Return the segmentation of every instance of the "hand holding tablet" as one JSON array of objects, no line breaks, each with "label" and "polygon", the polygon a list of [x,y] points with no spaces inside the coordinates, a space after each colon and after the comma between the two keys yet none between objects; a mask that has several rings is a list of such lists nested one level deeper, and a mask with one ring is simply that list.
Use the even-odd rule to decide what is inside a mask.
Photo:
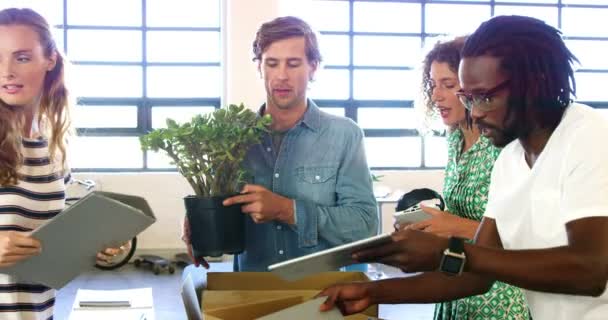
[{"label": "hand holding tablet", "polygon": [[289,260],[268,266],[268,270],[271,271],[288,280],[294,280],[302,278],[306,276],[321,272],[336,271],[340,268],[352,264],[359,263],[352,258],[352,254],[358,251],[382,245],[392,241],[390,234],[382,234],[325,250],[308,255]]},{"label": "hand holding tablet", "polygon": [[428,219],[432,217],[431,215],[423,211],[419,204],[409,208],[408,209],[396,212],[393,215],[396,224],[403,224],[414,223]]}]

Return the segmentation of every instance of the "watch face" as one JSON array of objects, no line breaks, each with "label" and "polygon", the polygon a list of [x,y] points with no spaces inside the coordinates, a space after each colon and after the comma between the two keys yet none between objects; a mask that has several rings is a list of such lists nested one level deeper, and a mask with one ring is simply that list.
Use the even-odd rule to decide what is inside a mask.
[{"label": "watch face", "polygon": [[443,260],[441,266],[441,271],[453,274],[459,274],[461,270],[461,267],[464,261],[460,258],[447,255],[443,255]]}]

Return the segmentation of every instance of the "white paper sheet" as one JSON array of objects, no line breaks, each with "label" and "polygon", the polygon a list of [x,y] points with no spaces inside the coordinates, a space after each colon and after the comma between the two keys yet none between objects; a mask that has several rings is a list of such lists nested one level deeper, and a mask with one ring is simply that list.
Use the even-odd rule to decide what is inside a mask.
[{"label": "white paper sheet", "polygon": [[[155,320],[154,314],[152,288],[138,288],[136,289],[114,290],[94,290],[78,289],[69,320],[99,320],[103,319],[120,320]],[[80,307],[80,301],[129,301],[131,307]]]}]

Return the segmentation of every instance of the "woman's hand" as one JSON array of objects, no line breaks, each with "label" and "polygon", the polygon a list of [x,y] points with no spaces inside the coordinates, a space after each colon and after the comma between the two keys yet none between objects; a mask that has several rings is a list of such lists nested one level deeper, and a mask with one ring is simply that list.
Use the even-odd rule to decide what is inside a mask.
[{"label": "woman's hand", "polygon": [[31,237],[29,232],[9,231],[0,232],[0,267],[6,267],[11,266],[17,263],[40,253],[42,249],[39,241]]},{"label": "woman's hand", "polygon": [[421,209],[432,217],[430,218],[413,224],[409,224],[406,228],[428,232],[432,233],[439,236],[444,237],[456,236],[469,239],[473,239],[480,222],[457,216],[447,211],[442,211],[433,207],[421,206]]},{"label": "woman's hand", "polygon": [[132,242],[128,241],[127,242],[116,248],[106,248],[103,250],[97,253],[97,257],[96,255],[98,265],[99,264],[109,264],[113,263],[113,258],[124,253],[129,251],[131,247],[131,243]]}]

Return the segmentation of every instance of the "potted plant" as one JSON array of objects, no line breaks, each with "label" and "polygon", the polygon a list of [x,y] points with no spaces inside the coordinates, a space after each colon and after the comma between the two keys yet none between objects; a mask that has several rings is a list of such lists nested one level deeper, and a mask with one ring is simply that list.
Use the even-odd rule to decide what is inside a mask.
[{"label": "potted plant", "polygon": [[242,252],[244,247],[245,218],[239,205],[224,207],[221,202],[226,198],[239,193],[240,188],[246,181],[246,172],[241,165],[250,147],[261,142],[262,134],[267,131],[271,121],[270,115],[261,117],[242,105],[231,105],[208,114],[194,116],[191,121],[179,124],[170,118],[166,120],[167,128],[156,129],[140,137],[142,149],[155,151],[162,150],[166,153],[192,187],[195,194],[184,198],[188,220],[190,225],[193,253],[196,258],[207,256],[220,256],[225,253],[233,254]]},{"label": "potted plant", "polygon": [[371,173],[373,188],[374,196],[377,198],[383,198],[387,197],[390,193],[391,189],[387,186],[380,184],[384,175],[379,175],[372,173]]}]

